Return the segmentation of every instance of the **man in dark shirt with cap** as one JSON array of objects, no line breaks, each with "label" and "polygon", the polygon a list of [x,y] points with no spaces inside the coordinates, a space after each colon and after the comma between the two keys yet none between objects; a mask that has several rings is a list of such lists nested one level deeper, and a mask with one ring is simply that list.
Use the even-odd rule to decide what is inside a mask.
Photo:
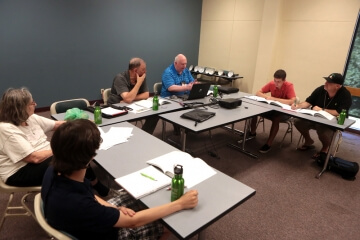
[{"label": "man in dark shirt with cap", "polygon": [[[323,78],[326,80],[325,84],[315,89],[309,97],[303,102],[297,105],[293,104],[292,109],[301,108],[307,108],[311,107],[312,110],[318,111],[322,110],[327,112],[336,117],[341,113],[342,109],[345,109],[347,113],[352,103],[351,93],[343,86],[344,80],[343,76],[339,73],[333,73],[328,76]],[[327,153],[329,149],[334,131],[334,130],[325,125],[301,119],[295,119],[294,124],[300,133],[304,136],[305,142],[299,149],[303,151],[314,148],[313,144],[314,142],[309,133],[309,129],[315,129],[322,144],[321,150],[313,156],[315,158],[319,156],[321,152]]]}]

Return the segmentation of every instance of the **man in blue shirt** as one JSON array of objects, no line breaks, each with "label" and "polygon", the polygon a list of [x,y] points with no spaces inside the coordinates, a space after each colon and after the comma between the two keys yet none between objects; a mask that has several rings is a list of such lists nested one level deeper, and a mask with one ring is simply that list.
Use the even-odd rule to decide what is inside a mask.
[{"label": "man in blue shirt", "polygon": [[187,63],[187,58],[182,54],[178,54],[175,58],[174,63],[167,68],[165,70],[162,76],[162,84],[161,97],[168,97],[172,95],[181,95],[188,94],[192,87],[194,83],[194,79],[189,71],[186,67]]}]

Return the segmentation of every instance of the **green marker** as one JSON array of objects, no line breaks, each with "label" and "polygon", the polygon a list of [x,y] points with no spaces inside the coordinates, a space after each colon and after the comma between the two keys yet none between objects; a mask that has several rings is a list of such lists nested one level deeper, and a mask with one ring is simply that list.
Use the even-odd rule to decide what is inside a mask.
[{"label": "green marker", "polygon": [[140,173],[141,175],[154,181],[158,181],[156,179],[144,173]]}]

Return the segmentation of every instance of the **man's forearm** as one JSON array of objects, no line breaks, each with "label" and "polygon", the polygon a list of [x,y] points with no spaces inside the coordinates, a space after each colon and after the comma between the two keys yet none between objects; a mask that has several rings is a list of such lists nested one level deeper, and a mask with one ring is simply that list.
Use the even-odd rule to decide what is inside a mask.
[{"label": "man's forearm", "polygon": [[121,94],[121,98],[122,97],[124,102],[129,103],[133,102],[137,96],[141,85],[137,84],[136,84],[133,89],[129,92],[128,92]]},{"label": "man's forearm", "polygon": [[149,92],[143,92],[145,93],[137,94],[134,100],[136,101],[137,100],[141,100],[149,98]]}]

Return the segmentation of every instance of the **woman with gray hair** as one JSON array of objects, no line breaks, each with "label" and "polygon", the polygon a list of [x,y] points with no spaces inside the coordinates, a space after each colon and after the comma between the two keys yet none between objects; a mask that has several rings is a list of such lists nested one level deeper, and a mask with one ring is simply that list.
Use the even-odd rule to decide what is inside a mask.
[{"label": "woman with gray hair", "polygon": [[[46,133],[56,130],[65,121],[56,121],[34,114],[36,105],[31,94],[27,88],[8,88],[2,96],[0,103],[0,176],[5,183],[12,186],[38,186],[42,184],[43,177],[53,155]],[[109,190],[98,181],[95,175],[90,169],[88,174],[93,186],[101,196],[106,196]]]}]

